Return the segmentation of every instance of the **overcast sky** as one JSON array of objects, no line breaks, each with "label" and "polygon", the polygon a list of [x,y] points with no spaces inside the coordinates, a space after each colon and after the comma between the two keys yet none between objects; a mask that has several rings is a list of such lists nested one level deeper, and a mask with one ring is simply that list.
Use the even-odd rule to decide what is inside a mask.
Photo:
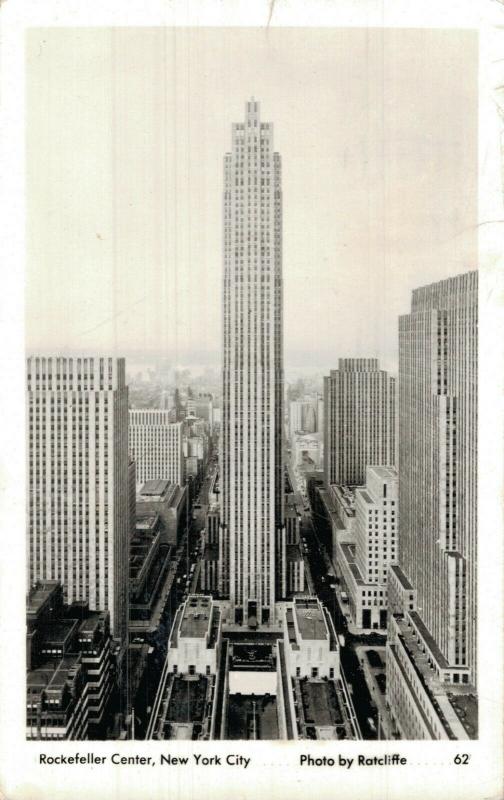
[{"label": "overcast sky", "polygon": [[223,154],[230,149],[231,123],[243,119],[245,101],[252,96],[261,103],[261,118],[274,124],[275,149],[281,153],[283,166],[285,367],[336,366],[340,356],[379,356],[387,369],[396,367],[397,316],[408,311],[412,288],[477,267],[477,38],[469,31],[334,29],[52,29],[29,32],[27,47],[28,261],[26,303],[28,350],[164,354],[175,363],[217,364],[220,357]]}]

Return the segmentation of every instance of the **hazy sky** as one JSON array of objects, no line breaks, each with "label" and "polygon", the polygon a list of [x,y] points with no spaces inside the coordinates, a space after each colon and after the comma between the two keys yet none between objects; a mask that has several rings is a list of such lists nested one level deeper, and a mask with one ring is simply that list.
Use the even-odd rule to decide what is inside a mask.
[{"label": "hazy sky", "polygon": [[74,350],[164,354],[176,363],[215,363],[220,358],[223,154],[230,149],[231,123],[243,119],[245,101],[251,96],[260,101],[262,119],[274,122],[275,149],[281,153],[283,169],[285,361],[288,366],[335,366],[340,356],[380,356],[387,367],[394,368],[397,345],[397,316],[408,311],[412,288],[477,267],[477,36],[472,32],[440,30],[298,29],[88,29],[31,30],[27,40],[28,192],[27,346],[31,350]]}]

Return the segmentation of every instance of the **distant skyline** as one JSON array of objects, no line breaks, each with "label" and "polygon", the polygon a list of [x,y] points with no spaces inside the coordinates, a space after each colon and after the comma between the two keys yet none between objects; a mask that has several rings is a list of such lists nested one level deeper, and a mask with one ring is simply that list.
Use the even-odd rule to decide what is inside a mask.
[{"label": "distant skyline", "polygon": [[165,357],[176,365],[219,365],[222,259],[222,153],[229,149],[231,122],[242,117],[247,98],[259,99],[264,117],[274,120],[275,148],[283,154],[285,371],[333,367],[340,357],[379,357],[384,369],[397,369],[397,316],[408,312],[412,288],[477,268],[477,34],[464,30],[267,29],[31,29],[27,39],[27,178],[28,248],[26,302],[26,344],[29,351],[109,352],[129,357]]}]

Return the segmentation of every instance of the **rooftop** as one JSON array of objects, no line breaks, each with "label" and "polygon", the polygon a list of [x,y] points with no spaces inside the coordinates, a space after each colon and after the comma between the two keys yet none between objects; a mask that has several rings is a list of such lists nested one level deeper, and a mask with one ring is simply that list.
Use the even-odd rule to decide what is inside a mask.
[{"label": "rooftop", "polygon": [[48,600],[59,585],[58,580],[51,581],[47,580],[37,584],[37,585],[30,590],[27,599],[27,614],[37,614],[46,601]]},{"label": "rooftop", "polygon": [[146,512],[141,508],[137,511],[136,516],[135,528],[139,531],[144,532],[153,530],[157,521],[159,517],[159,513],[152,513]]},{"label": "rooftop", "polygon": [[396,479],[398,475],[397,471],[394,467],[390,466],[386,466],[378,465],[380,466],[371,465],[367,467],[368,470],[372,470],[378,477],[385,480],[388,479]]},{"label": "rooftop", "polygon": [[195,678],[189,677],[177,676],[174,680],[168,709],[166,717],[169,722],[184,723],[191,723],[202,722],[205,714],[205,702],[207,690],[208,680],[205,676],[199,676]]},{"label": "rooftop", "polygon": [[399,581],[403,589],[407,591],[413,591],[413,587],[402,571],[400,567],[396,565],[391,565],[390,568],[393,573]]},{"label": "rooftop", "polygon": [[427,656],[420,647],[412,630],[403,619],[395,617],[400,632],[401,642],[434,707],[446,730],[450,732],[450,738],[457,739],[464,738],[464,732],[473,739],[477,736],[477,699],[473,690],[468,686],[448,684],[442,683],[429,663]]},{"label": "rooftop", "polygon": [[35,669],[28,672],[27,677],[27,690],[34,692],[48,690],[60,691],[67,682],[72,682],[80,667],[80,654],[72,654],[61,659],[55,663],[51,662],[47,662]]},{"label": "rooftop", "polygon": [[184,609],[180,627],[180,637],[201,638],[206,634],[209,628],[211,606],[211,598],[203,595],[190,595],[187,600]]},{"label": "rooftop", "polygon": [[275,664],[273,649],[272,644],[262,643],[253,644],[247,643],[232,643],[230,650],[230,669],[237,670],[270,670],[274,668]]},{"label": "rooftop", "polygon": [[56,647],[63,647],[69,639],[76,628],[78,623],[75,619],[66,620],[62,619],[54,622],[47,622],[42,625],[39,630],[39,646],[41,650],[49,646]]},{"label": "rooftop", "polygon": [[360,489],[359,492],[360,497],[362,498],[365,503],[369,505],[374,504],[373,500],[365,489]]},{"label": "rooftop", "polygon": [[355,516],[355,491],[357,487],[344,484],[334,484],[330,486],[330,491],[333,496],[335,496],[342,507],[344,512],[349,516]]},{"label": "rooftop", "polygon": [[240,695],[235,694],[229,697],[227,722],[228,728],[227,738],[234,740],[238,739],[259,740],[274,740],[279,738],[277,707],[276,698],[272,696]]},{"label": "rooftop", "polygon": [[357,585],[361,586],[365,584],[357,564],[355,562],[355,545],[347,543],[341,543],[341,549],[350,570],[355,580]]},{"label": "rooftop", "polygon": [[157,479],[153,480],[149,480],[145,482],[139,493],[142,496],[160,496],[164,494],[170,486],[171,482],[166,479]]},{"label": "rooftop", "polygon": [[294,602],[294,609],[298,628],[301,638],[308,640],[327,640],[327,629],[322,609],[317,599],[313,598],[296,598]]},{"label": "rooftop", "polygon": [[323,726],[335,726],[343,723],[343,716],[339,704],[335,688],[332,682],[312,681],[308,680],[300,683],[302,698],[305,723]]},{"label": "rooftop", "polygon": [[336,529],[342,530],[346,529],[340,518],[338,513],[335,508],[334,504],[334,500],[330,492],[321,486],[320,485],[317,489],[319,495],[323,503],[327,513]]},{"label": "rooftop", "polygon": [[441,668],[446,668],[450,665],[447,660],[440,650],[435,639],[433,638],[417,611],[411,611],[409,615],[411,620],[417,628],[432,654]]}]

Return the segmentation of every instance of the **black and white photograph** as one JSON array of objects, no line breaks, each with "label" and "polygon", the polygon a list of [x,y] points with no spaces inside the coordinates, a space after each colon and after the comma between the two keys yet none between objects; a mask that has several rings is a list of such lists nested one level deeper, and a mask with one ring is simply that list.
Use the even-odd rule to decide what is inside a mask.
[{"label": "black and white photograph", "polygon": [[[384,787],[385,776],[413,762],[442,761],[430,743],[449,745],[450,791],[471,799],[463,784],[485,724],[479,699],[489,702],[488,680],[483,681],[480,630],[480,552],[491,535],[480,511],[482,468],[479,445],[481,322],[481,49],[478,29],[467,27],[325,27],[121,25],[29,26],[24,33],[25,193],[23,416],[16,447],[24,466],[25,568],[17,587],[24,620],[23,732],[40,768],[85,770],[123,769],[121,787],[105,780],[103,796],[128,797],[128,770],[154,781],[151,796],[198,797],[213,767],[226,770],[227,789],[206,796],[241,797],[239,785],[253,780],[258,743],[268,744],[271,759],[287,756],[277,743],[296,747],[292,770],[303,779],[303,794],[289,792],[287,763],[273,796],[305,797],[313,774],[323,797],[336,796],[340,773],[369,767],[362,780]],[[183,766],[197,774],[198,791]]]}]

